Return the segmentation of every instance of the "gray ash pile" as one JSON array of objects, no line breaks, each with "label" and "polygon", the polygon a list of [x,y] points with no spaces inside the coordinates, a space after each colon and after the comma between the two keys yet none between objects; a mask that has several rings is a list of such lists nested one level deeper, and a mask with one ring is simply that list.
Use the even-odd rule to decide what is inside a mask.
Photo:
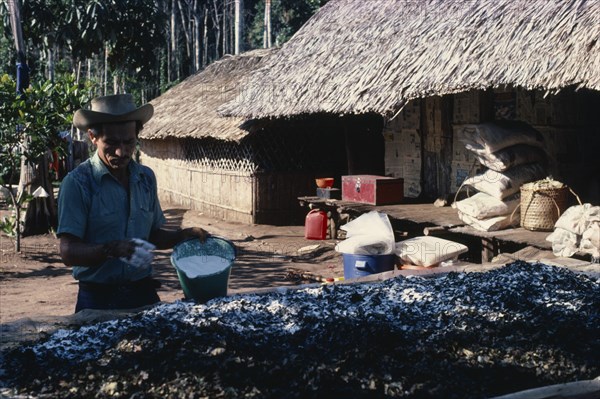
[{"label": "gray ash pile", "polygon": [[600,282],[593,278],[548,265],[516,262],[502,268],[483,273],[452,273],[434,278],[400,277],[382,282],[365,284],[330,285],[258,295],[246,294],[217,299],[203,305],[182,302],[161,305],[130,318],[96,324],[71,331],[59,331],[46,339],[11,350],[2,356],[3,387],[0,392],[10,396],[27,395],[39,397],[116,397],[331,398],[401,397],[406,398],[473,398],[488,397],[546,385],[596,378],[600,373]]}]

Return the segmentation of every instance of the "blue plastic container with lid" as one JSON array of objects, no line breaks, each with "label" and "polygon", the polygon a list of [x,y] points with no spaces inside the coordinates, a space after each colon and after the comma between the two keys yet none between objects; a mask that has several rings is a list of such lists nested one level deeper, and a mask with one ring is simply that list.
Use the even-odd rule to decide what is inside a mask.
[{"label": "blue plastic container with lid", "polygon": [[[202,303],[214,298],[219,297],[226,296],[231,268],[236,257],[236,250],[234,244],[223,238],[211,236],[201,243],[198,238],[184,241],[175,246],[170,259],[172,264],[175,268],[183,291],[186,299],[193,299],[194,301]],[[217,272],[209,274],[204,274],[197,277],[191,278],[182,270],[177,265],[181,260],[193,256],[198,256],[202,257],[211,256],[216,256],[223,258],[224,266]]]},{"label": "blue plastic container with lid", "polygon": [[375,255],[365,255],[349,254],[343,253],[344,279],[349,279],[361,277],[384,272],[394,270],[397,258],[395,254]]}]

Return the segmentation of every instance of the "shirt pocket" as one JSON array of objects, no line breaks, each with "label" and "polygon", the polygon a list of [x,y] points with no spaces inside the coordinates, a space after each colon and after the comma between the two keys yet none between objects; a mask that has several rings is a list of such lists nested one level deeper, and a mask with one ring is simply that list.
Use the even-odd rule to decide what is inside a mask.
[{"label": "shirt pocket", "polygon": [[89,220],[89,231],[96,239],[93,241],[107,241],[124,238],[127,223],[126,210],[126,202],[119,198],[109,198],[105,196],[99,195],[94,200],[91,208]]},{"label": "shirt pocket", "polygon": [[139,199],[139,205],[137,209],[131,211],[135,211],[134,219],[136,222],[136,230],[139,230],[140,236],[143,237],[149,237],[152,227],[154,223],[154,207],[151,199],[149,195],[143,196]]}]

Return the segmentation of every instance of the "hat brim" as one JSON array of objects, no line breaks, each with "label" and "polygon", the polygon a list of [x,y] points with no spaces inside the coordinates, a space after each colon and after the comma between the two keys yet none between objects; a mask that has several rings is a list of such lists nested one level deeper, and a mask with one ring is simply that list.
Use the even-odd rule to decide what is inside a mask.
[{"label": "hat brim", "polygon": [[131,121],[139,121],[144,124],[153,117],[154,109],[152,105],[148,103],[143,105],[135,110],[127,113],[117,115],[82,109],[75,112],[73,119],[73,123],[79,130],[86,131],[90,126],[107,123],[111,123]]}]

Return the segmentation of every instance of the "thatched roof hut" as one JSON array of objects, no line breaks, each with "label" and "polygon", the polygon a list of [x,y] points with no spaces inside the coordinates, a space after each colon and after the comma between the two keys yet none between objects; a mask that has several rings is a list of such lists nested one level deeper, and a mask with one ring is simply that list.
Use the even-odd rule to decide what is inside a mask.
[{"label": "thatched roof hut", "polygon": [[275,49],[263,49],[252,51],[235,56],[227,55],[210,65],[204,70],[189,77],[159,97],[151,101],[155,109],[154,117],[146,124],[139,137],[144,140],[171,138],[193,138],[197,139],[210,138],[227,141],[239,141],[250,132],[239,128],[244,120],[240,118],[228,118],[219,116],[215,111],[219,106],[233,99],[239,94],[240,86],[244,84],[249,73],[258,66],[263,59],[277,50]]},{"label": "thatched roof hut", "polygon": [[411,1],[401,0],[374,1],[356,0],[331,0],[275,55],[258,71],[235,99],[218,110],[223,114],[251,118],[277,117],[322,112],[341,114],[374,112],[384,115],[394,114],[412,99],[508,85],[555,91],[567,86],[600,90],[600,1],[570,0],[559,1],[537,0],[462,1],[428,0]]},{"label": "thatched roof hut", "polygon": [[235,98],[250,72],[279,50],[269,49],[248,52],[237,56],[225,56],[202,71],[188,78],[151,102],[155,108],[155,115],[145,126],[141,133],[140,162],[152,168],[157,178],[158,194],[161,201],[201,211],[208,216],[245,223],[292,224],[304,221],[305,212],[298,204],[297,197],[314,190],[315,169],[325,164],[328,173],[344,161],[333,156],[328,149],[336,138],[335,117],[323,118],[317,121],[300,121],[294,126],[285,126],[285,135],[280,134],[282,126],[276,123],[247,123],[241,128],[244,118],[218,116],[217,107]]}]

